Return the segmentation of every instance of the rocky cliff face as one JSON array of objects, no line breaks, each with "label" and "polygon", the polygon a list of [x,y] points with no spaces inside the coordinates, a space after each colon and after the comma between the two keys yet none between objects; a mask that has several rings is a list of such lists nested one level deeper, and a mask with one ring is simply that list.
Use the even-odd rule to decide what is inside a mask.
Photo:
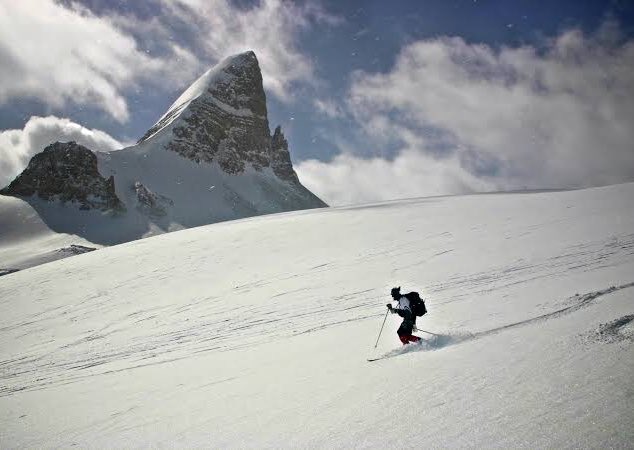
[{"label": "rocky cliff face", "polygon": [[279,125],[275,130],[271,142],[271,166],[274,172],[279,178],[300,185],[299,180],[293,168],[288,147],[288,143]]},{"label": "rocky cliff face", "polygon": [[96,155],[87,148],[73,142],[63,143],[57,142],[48,146],[40,153],[34,156],[25,170],[7,187],[1,190],[1,194],[19,197],[29,197],[35,195],[46,200],[59,200],[63,202],[76,202],[81,209],[92,209],[121,211],[125,208],[115,193],[114,179],[111,175],[107,180],[99,174]]},{"label": "rocky cliff face", "polygon": [[254,52],[250,51],[226,59],[205,74],[177,100],[159,122],[149,130],[139,142],[168,140],[162,144],[165,148],[197,162],[215,162],[228,174],[241,174],[248,165],[257,171],[270,166],[281,179],[299,184],[299,180],[292,167],[288,146],[279,125],[271,137],[268,122],[266,100],[259,63]]}]

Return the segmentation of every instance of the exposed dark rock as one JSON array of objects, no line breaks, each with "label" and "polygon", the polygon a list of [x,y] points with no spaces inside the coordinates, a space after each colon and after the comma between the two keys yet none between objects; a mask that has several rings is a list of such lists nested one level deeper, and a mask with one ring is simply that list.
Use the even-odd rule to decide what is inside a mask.
[{"label": "exposed dark rock", "polygon": [[64,257],[82,254],[96,250],[96,248],[84,246],[76,244],[72,244],[68,247],[65,247],[57,250],[57,252],[65,255]]},{"label": "exposed dark rock", "polygon": [[293,201],[287,200],[288,193],[270,191],[271,198],[282,198],[282,203],[287,204],[284,208],[300,209],[308,207],[323,207],[327,205],[302,186],[293,168],[287,141],[279,125],[271,137],[268,121],[266,99],[260,67],[255,53],[251,51],[228,58],[202,76],[191,87],[190,95],[186,93],[177,100],[169,112],[153,127],[144,136],[139,142],[150,141],[158,135],[163,136],[156,141],[159,145],[197,163],[217,163],[226,174],[239,175],[250,166],[257,171],[270,167],[275,175],[293,187]]},{"label": "exposed dark rock", "polygon": [[0,268],[0,276],[2,276],[17,272],[21,269],[11,268]]},{"label": "exposed dark rock", "polygon": [[25,170],[7,187],[1,190],[1,194],[19,197],[28,197],[34,195],[46,200],[59,200],[63,202],[78,202],[80,209],[119,210],[123,209],[123,205],[116,195],[113,176],[106,179],[99,174],[97,166],[97,159],[92,151],[74,142],[63,143],[57,142],[48,146],[40,153],[34,156]]},{"label": "exposed dark rock", "polygon": [[[160,139],[163,147],[198,163],[217,163],[224,172],[234,175],[242,174],[248,166],[258,171],[270,167],[278,178],[291,184],[295,190],[292,208],[328,206],[302,186],[293,168],[287,141],[279,125],[270,136],[265,94],[259,64],[255,54],[251,50],[226,60],[200,78],[196,83],[203,82],[208,85],[194,87],[202,92],[193,99],[185,95],[179,99],[182,103],[175,106],[153,127],[145,135],[140,142],[145,141],[160,133],[170,133],[169,137]],[[280,196],[271,191],[272,197]]]},{"label": "exposed dark rock", "polygon": [[176,118],[171,132],[173,136],[164,147],[198,163],[216,161],[225,172],[232,174],[242,173],[249,164],[258,171],[275,163],[288,180],[293,180],[286,165],[290,165],[290,155],[287,159],[279,153],[283,147],[288,153],[288,146],[282,135],[277,150],[273,153],[267,113],[266,100],[261,73],[256,55],[251,51],[230,58],[221,68],[221,76],[216,75],[206,88],[205,92],[186,105],[178,105],[144,135],[140,142],[151,137]]},{"label": "exposed dark rock", "polygon": [[270,165],[270,138],[265,95],[258,60],[253,52],[247,52],[233,58],[224,70],[227,76],[208,86],[206,92],[191,102],[181,122],[173,128],[174,139],[169,142],[167,148],[197,162],[211,162],[215,160],[226,173],[237,174],[243,172],[248,162],[257,170]]},{"label": "exposed dark rock", "polygon": [[160,217],[166,215],[166,207],[173,205],[173,201],[166,197],[151,191],[141,183],[137,181],[134,185],[133,188],[136,193],[137,201],[137,210],[147,215],[155,217]]},{"label": "exposed dark rock", "polygon": [[293,168],[288,147],[288,143],[279,125],[275,130],[272,138],[271,165],[274,172],[278,177],[284,180],[299,184],[299,180]]}]

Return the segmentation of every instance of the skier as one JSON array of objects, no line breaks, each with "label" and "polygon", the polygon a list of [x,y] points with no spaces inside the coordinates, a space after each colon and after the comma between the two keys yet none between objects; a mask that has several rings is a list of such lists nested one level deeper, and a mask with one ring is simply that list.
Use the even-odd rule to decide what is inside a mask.
[{"label": "skier", "polygon": [[409,299],[400,293],[400,287],[391,288],[391,295],[394,300],[399,303],[394,308],[390,302],[386,306],[391,313],[395,313],[402,317],[403,321],[397,331],[400,341],[405,345],[411,342],[418,342],[422,338],[412,335],[413,330],[415,326],[416,317],[412,311]]}]

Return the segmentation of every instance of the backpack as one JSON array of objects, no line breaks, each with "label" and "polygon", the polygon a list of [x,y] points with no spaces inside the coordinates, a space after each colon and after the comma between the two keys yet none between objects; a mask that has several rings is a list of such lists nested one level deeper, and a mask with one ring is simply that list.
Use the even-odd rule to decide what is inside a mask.
[{"label": "backpack", "polygon": [[427,310],[424,301],[420,297],[417,292],[410,292],[404,295],[409,301],[411,310],[414,315],[420,317],[427,313]]}]

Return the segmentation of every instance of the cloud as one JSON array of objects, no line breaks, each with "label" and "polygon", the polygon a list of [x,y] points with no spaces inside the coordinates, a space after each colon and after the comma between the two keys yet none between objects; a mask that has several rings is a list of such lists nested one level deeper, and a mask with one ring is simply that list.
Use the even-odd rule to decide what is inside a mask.
[{"label": "cloud", "polygon": [[86,128],[67,119],[53,116],[46,117],[31,117],[27,122],[22,130],[17,129],[0,131],[0,188],[8,185],[27,165],[32,156],[40,152],[49,144],[56,141],[74,141],[94,151],[107,151],[120,149],[127,146],[102,131]]},{"label": "cloud", "polygon": [[494,185],[464,170],[455,156],[441,159],[434,158],[417,151],[407,150],[401,152],[393,161],[378,157],[366,158],[341,153],[330,162],[311,160],[300,162],[296,169],[302,184],[332,206],[374,202],[402,198],[487,191],[492,190]]},{"label": "cloud", "polygon": [[333,119],[345,117],[345,113],[342,107],[333,100],[328,100],[314,99],[313,104],[317,111],[327,117]]},{"label": "cloud", "polygon": [[[446,37],[415,42],[402,49],[392,70],[387,73],[355,72],[349,94],[348,106],[358,125],[375,147],[395,147],[400,155],[387,165],[399,164],[405,152],[420,154],[420,158],[407,157],[408,162],[419,165],[410,169],[427,172],[431,157],[432,166],[442,159],[446,177],[455,178],[442,184],[432,177],[420,184],[421,195],[438,186],[450,192],[471,176],[497,188],[515,188],[580,187],[634,181],[634,95],[634,41],[621,41],[613,24],[607,23],[596,33],[589,37],[577,30],[566,31],[539,49],[531,46],[495,49],[486,45],[466,43],[463,39]],[[358,189],[350,183],[374,176],[377,162],[369,159],[367,165],[343,157],[334,161],[335,168],[321,167],[326,178],[345,171],[334,169],[344,164],[361,171],[366,170],[370,175],[357,174],[340,179],[352,192]],[[401,191],[393,190],[391,195],[400,196],[415,194],[408,187]],[[376,199],[385,198],[383,185],[373,194]],[[478,187],[472,178],[465,187]],[[447,163],[456,167],[447,170]],[[394,170],[384,167],[387,174]],[[314,164],[307,167],[316,171]]]},{"label": "cloud", "polygon": [[173,43],[171,53],[155,59],[138,46],[133,36],[123,30],[124,21],[120,18],[99,17],[73,1],[65,6],[52,0],[21,0],[17,2],[0,2],[0,106],[16,98],[34,98],[60,110],[69,103],[95,105],[121,123],[130,117],[124,90],[135,86],[140,81],[173,79],[187,75],[192,76],[193,56],[185,49]]},{"label": "cloud", "polygon": [[[241,7],[228,0],[155,0],[151,6],[136,5],[124,13],[107,2],[80,0],[22,0],[17,2],[0,2],[0,107],[20,98],[36,99],[54,110],[62,111],[70,104],[97,107],[119,122],[126,122],[130,117],[127,94],[150,83],[153,88],[171,93],[184,87],[212,65],[230,55],[251,49],[259,56],[266,90],[282,101],[291,101],[291,89],[298,83],[312,83],[316,82],[312,60],[300,51],[299,36],[316,24],[331,25],[339,21],[312,3],[297,4],[280,0],[262,0],[248,7]],[[136,8],[143,8],[144,14],[135,14]]]},{"label": "cloud", "polygon": [[281,0],[262,0],[247,8],[240,8],[228,0],[162,0],[171,14],[179,18],[190,27],[190,35],[195,36],[200,55],[215,62],[229,55],[249,50],[254,50],[260,62],[265,89],[283,101],[290,101],[292,97],[290,91],[295,83],[315,83],[315,77],[313,64],[310,58],[301,52],[299,45],[300,35],[316,24],[331,25],[338,23],[339,19],[329,15],[315,4],[309,2],[303,3],[285,2]]}]

